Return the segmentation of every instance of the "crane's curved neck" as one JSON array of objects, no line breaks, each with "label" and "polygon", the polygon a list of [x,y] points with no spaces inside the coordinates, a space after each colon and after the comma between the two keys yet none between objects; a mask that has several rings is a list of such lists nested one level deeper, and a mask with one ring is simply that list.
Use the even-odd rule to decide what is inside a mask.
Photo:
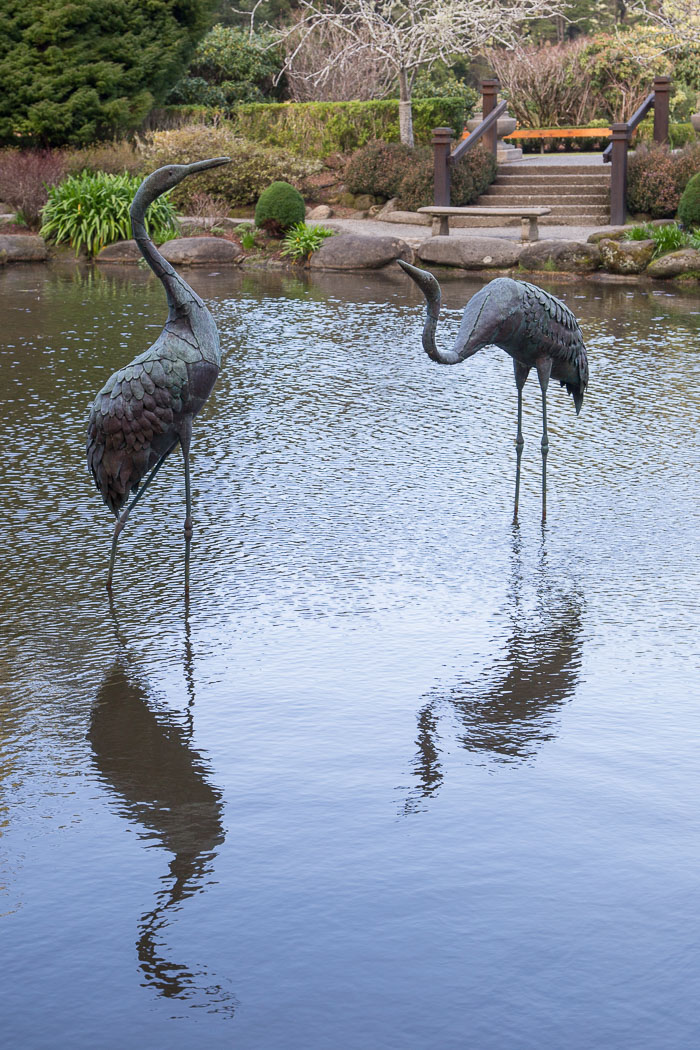
[{"label": "crane's curved neck", "polygon": [[422,336],[422,342],[424,350],[433,361],[443,364],[454,364],[459,362],[460,358],[454,349],[447,351],[438,348],[435,338],[441,303],[439,286],[436,292],[432,293],[423,288],[427,303],[426,316]]},{"label": "crane's curved neck", "polygon": [[140,186],[135,196],[130,209],[133,236],[144,258],[151,269],[163,284],[171,313],[180,312],[194,304],[203,305],[201,299],[165,258],[160,253],[147,232],[145,221],[145,215],[149,206],[164,191],[152,182],[152,178],[147,178]]}]

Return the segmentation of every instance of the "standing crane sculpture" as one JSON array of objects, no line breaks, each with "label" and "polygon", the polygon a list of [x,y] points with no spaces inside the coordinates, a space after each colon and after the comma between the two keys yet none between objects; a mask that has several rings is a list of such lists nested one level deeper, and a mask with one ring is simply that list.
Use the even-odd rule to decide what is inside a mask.
[{"label": "standing crane sculpture", "polygon": [[[87,461],[98,491],[117,519],[114,529],[106,589],[111,592],[117,542],[129,516],[170,453],[180,444],[184,460],[186,506],[185,527],[185,594],[189,589],[189,562],[192,531],[189,456],[193,418],[206,402],[219,373],[221,356],[216,323],[204,303],[159,252],[145,229],[145,213],[152,202],[188,176],[231,162],[226,156],[183,165],[169,165],[156,170],[143,181],[134,198],[130,211],[133,234],[143,257],[164,286],[169,312],[165,327],[151,347],[109,378],[91,406],[87,435]],[[131,493],[136,493],[130,505],[120,514]]]},{"label": "standing crane sculpture", "polygon": [[521,460],[524,443],[522,431],[522,391],[531,368],[536,368],[542,394],[543,429],[541,442],[542,464],[542,521],[546,522],[546,465],[549,446],[547,426],[546,394],[550,377],[556,379],[572,395],[577,415],[580,411],[588,381],[588,362],[582,335],[576,318],[564,303],[537,286],[508,278],[498,278],[490,282],[470,299],[465,309],[454,347],[446,352],[436,347],[435,336],[441,301],[440,285],[433,275],[399,259],[399,264],[421,289],[427,301],[427,313],[422,338],[424,350],[432,360],[442,364],[455,364],[463,361],[487,345],[496,345],[512,356],[518,397],[517,454],[514,519],[518,517]]}]

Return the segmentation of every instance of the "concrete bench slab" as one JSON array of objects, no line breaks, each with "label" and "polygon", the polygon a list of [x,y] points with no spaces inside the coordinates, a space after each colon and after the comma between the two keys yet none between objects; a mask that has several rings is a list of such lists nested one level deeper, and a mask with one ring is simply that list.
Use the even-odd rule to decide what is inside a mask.
[{"label": "concrete bench slab", "polygon": [[521,241],[532,242],[539,240],[539,233],[537,221],[540,217],[551,213],[551,207],[537,206],[480,207],[476,206],[454,207],[442,206],[431,206],[418,209],[418,214],[425,214],[432,217],[432,236],[448,236],[450,218],[461,216],[490,217],[521,217]]}]

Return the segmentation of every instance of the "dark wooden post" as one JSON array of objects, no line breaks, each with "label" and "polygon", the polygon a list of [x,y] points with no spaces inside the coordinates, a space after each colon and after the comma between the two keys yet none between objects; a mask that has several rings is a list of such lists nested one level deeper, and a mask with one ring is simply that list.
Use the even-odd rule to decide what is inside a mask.
[{"label": "dark wooden post", "polygon": [[611,209],[610,224],[615,225],[624,225],[626,217],[627,152],[628,146],[628,127],[626,123],[613,123],[611,126],[612,136],[610,193]]},{"label": "dark wooden post", "polygon": [[[500,87],[500,82],[496,79],[485,79],[481,81],[482,91],[482,119],[485,119],[497,104],[498,98],[498,91]],[[495,124],[492,129],[485,133],[483,137],[484,144],[495,156],[497,152],[497,130]]]},{"label": "dark wooden post", "polygon": [[668,143],[669,137],[669,105],[671,82],[670,76],[656,76],[654,80],[654,141],[658,143]]},{"label": "dark wooden post", "polygon": [[434,150],[434,206],[450,207],[450,158],[453,129],[445,127],[433,128],[432,143]]}]

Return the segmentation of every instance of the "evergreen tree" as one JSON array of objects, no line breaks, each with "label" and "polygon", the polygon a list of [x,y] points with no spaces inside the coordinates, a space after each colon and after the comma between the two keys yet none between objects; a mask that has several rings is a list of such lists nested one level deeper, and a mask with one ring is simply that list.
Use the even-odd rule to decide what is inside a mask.
[{"label": "evergreen tree", "polygon": [[160,103],[186,67],[197,43],[209,27],[214,0],[19,0],[0,0],[0,84],[0,143],[78,144],[123,132],[138,125],[155,103]]}]

